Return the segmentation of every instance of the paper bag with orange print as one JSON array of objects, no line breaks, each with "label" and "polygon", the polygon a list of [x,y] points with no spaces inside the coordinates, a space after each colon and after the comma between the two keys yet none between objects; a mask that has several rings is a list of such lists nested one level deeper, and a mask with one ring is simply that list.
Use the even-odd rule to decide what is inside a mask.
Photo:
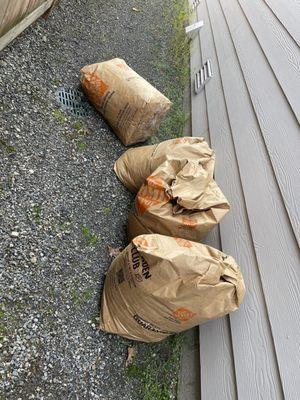
[{"label": "paper bag with orange print", "polygon": [[110,267],[106,277],[101,303],[100,322],[100,329],[132,339],[147,342],[154,342],[159,341],[174,333],[183,331],[236,310],[242,302],[245,292],[243,277],[234,259],[218,250],[205,245],[177,238],[173,238],[156,234],[137,236],[114,261]]},{"label": "paper bag with orange print", "polygon": [[128,145],[144,141],[150,137],[158,129],[160,122],[172,104],[169,100],[149,83],[129,67],[124,60],[116,58],[111,60],[86,66],[81,69],[81,80],[83,88],[91,102],[109,123],[124,145]]},{"label": "paper bag with orange print", "polygon": [[196,161],[176,160],[168,160],[159,166],[146,180],[136,195],[134,207],[129,214],[128,223],[128,230],[129,240],[141,234],[150,233],[157,233],[170,236],[181,237],[188,240],[199,241],[222,219],[229,210],[229,203],[215,181],[212,178],[210,173]]},{"label": "paper bag with orange print", "polygon": [[212,179],[215,161],[215,156],[214,152],[208,145],[202,137],[183,137],[174,139],[167,140],[155,145],[151,145],[134,148],[127,150],[116,162],[114,166],[115,173],[121,181],[131,192],[136,193],[145,181],[147,177],[153,173],[159,165],[168,160],[183,160],[198,161],[207,172]]}]

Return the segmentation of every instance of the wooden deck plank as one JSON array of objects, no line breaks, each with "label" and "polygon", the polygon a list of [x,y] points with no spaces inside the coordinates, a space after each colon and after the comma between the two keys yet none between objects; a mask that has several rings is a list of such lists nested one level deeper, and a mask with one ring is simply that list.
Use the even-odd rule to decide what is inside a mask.
[{"label": "wooden deck plank", "polygon": [[[300,95],[300,49],[286,30],[267,5],[262,0],[252,0],[251,3],[246,0],[238,0],[252,29],[284,93],[289,102],[298,122],[300,121],[300,103],[299,99]],[[300,18],[299,23],[300,26]]]},{"label": "wooden deck plank", "polygon": [[[230,6],[222,0],[222,3],[225,12],[231,17],[230,22],[230,29],[233,39],[240,61],[244,76],[261,130],[276,177],[290,219],[293,227],[294,233],[300,244],[300,211],[299,207],[300,201],[300,132],[299,125],[275,77],[273,72],[262,51],[251,28],[246,20],[240,7],[235,1],[230,2]],[[255,68],[253,68],[253,60],[255,60]]]},{"label": "wooden deck plank", "polygon": [[270,8],[281,22],[282,24],[290,34],[298,45],[300,46],[300,33],[299,29],[300,13],[300,4],[298,0],[264,0],[265,2]]},{"label": "wooden deck plank", "polygon": [[[234,256],[241,266],[247,289],[247,293],[244,303],[239,311],[230,316],[234,360],[238,398],[243,399],[276,398],[280,399],[281,388],[274,348],[264,297],[262,290],[258,268],[247,217],[247,213],[239,173],[239,169],[235,155],[235,150],[231,134],[231,128],[228,118],[227,106],[224,97],[216,50],[222,52],[225,44],[231,41],[228,31],[224,30],[226,26],[222,12],[217,3],[211,0],[208,3],[214,36],[208,23],[201,33],[201,48],[203,58],[211,58],[214,73],[213,77],[205,87],[207,99],[208,116],[212,146],[216,151],[217,156],[216,179],[224,191],[231,204],[231,211],[220,224],[222,250]],[[235,57],[234,49],[231,42],[231,53],[226,53],[226,57]],[[209,21],[206,8],[203,15],[205,19]],[[246,367],[249,362],[252,366],[251,371]],[[244,372],[247,369],[247,378]],[[215,396],[206,398],[219,398]]]},{"label": "wooden deck plank", "polygon": [[[237,76],[233,73],[231,85],[224,76],[223,83],[227,93],[226,100],[232,116],[233,136],[245,198],[251,231],[253,239],[270,321],[284,394],[287,399],[296,399],[300,391],[299,373],[300,369],[300,270],[299,249],[284,206],[276,180],[276,160],[279,164],[284,154],[288,158],[284,160],[296,169],[295,151],[288,152],[292,142],[290,130],[286,128],[282,131],[278,131],[277,126],[288,125],[294,121],[290,114],[284,115],[279,105],[286,110],[286,105],[270,68],[240,7],[236,1],[231,1],[230,6],[226,0],[220,0],[237,54],[244,77],[261,130],[264,131],[264,139],[255,128],[255,119],[249,120],[241,106],[244,96],[232,95],[233,83],[237,81]],[[276,145],[268,154],[266,147],[267,140],[270,148],[275,141]],[[232,65],[229,60],[227,64],[227,74],[231,73]],[[256,68],[252,68],[251,60],[255,60]],[[284,139],[276,137],[284,134],[286,135]],[[274,128],[276,136],[269,131]],[[287,177],[285,183],[289,183],[290,177]],[[274,162],[271,166],[269,155]],[[239,80],[240,87],[244,79]],[[268,125],[272,121],[272,128]]]},{"label": "wooden deck plank", "polygon": [[0,35],[3,29],[3,25],[4,19],[7,14],[7,11],[9,7],[10,1],[11,0],[1,0],[0,19]]},{"label": "wooden deck plank", "polygon": [[15,26],[0,38],[0,51],[5,47],[13,40],[24,30],[38,18],[45,13],[47,9],[49,9],[53,2],[53,0],[47,0],[30,14],[27,16]]}]

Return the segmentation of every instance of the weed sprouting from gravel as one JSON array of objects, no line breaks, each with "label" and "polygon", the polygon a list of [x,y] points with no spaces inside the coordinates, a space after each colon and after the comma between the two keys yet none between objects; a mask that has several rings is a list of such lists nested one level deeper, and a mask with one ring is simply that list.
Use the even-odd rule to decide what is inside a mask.
[{"label": "weed sprouting from gravel", "polygon": [[61,123],[65,122],[66,118],[66,117],[63,112],[58,109],[53,109],[52,112],[53,117],[60,123]]},{"label": "weed sprouting from gravel", "polygon": [[76,142],[76,147],[78,151],[84,151],[86,149],[87,145],[85,141],[81,140],[80,140]]},{"label": "weed sprouting from gravel", "polygon": [[128,366],[127,371],[128,375],[134,379],[138,379],[141,384],[140,394],[141,396],[141,400],[168,400],[176,398],[177,382],[176,380],[170,381],[170,376],[174,374],[174,370],[178,373],[181,348],[183,339],[182,335],[174,335],[159,343],[151,344],[146,350],[146,354],[143,354],[138,357],[136,363]]},{"label": "weed sprouting from gravel", "polygon": [[106,216],[107,215],[110,213],[110,207],[105,207],[103,208],[103,212]]},{"label": "weed sprouting from gravel", "polygon": [[71,297],[72,303],[76,306],[81,306],[85,304],[90,300],[93,298],[93,293],[91,289],[85,289],[84,291],[80,291],[78,288],[74,289]]},{"label": "weed sprouting from gravel", "polygon": [[51,80],[51,82],[54,86],[58,86],[60,84],[60,80],[55,78]]},{"label": "weed sprouting from gravel", "polygon": [[91,131],[87,128],[86,128],[82,122],[76,122],[70,127],[74,130],[72,131],[68,130],[64,133],[66,138],[69,140],[74,142],[76,150],[80,152],[84,151],[87,147],[87,144],[85,140],[84,140],[86,137],[91,135]]},{"label": "weed sprouting from gravel", "polygon": [[3,147],[5,151],[9,154],[14,153],[16,152],[16,148],[13,146],[9,144],[8,143],[6,140],[2,139],[0,139],[0,147]]},{"label": "weed sprouting from gravel", "polygon": [[184,95],[184,91],[188,84],[189,80],[189,65],[190,39],[186,36],[184,26],[188,24],[188,8],[186,0],[176,0],[171,8],[165,12],[165,17],[166,23],[172,27],[172,32],[168,46],[167,56],[157,60],[153,64],[154,68],[164,74],[166,83],[165,95],[171,100],[173,104],[165,119],[162,122],[159,132],[149,142],[156,143],[167,138],[178,137],[182,136],[187,117],[183,107]]},{"label": "weed sprouting from gravel", "polygon": [[73,124],[72,127],[74,129],[78,132],[84,128],[83,124],[81,122],[77,122]]},{"label": "weed sprouting from gravel", "polygon": [[10,189],[12,189],[14,184],[14,177],[10,175],[8,176],[7,177],[7,184]]},{"label": "weed sprouting from gravel", "polygon": [[82,226],[81,230],[86,242],[89,246],[95,246],[97,245],[99,241],[99,237],[94,233],[87,227],[86,226]]},{"label": "weed sprouting from gravel", "polygon": [[35,204],[32,209],[33,215],[36,223],[39,224],[40,224],[41,220],[42,208],[40,204]]},{"label": "weed sprouting from gravel", "polygon": [[3,339],[6,333],[5,315],[5,314],[3,310],[0,310],[0,342],[4,340]]}]

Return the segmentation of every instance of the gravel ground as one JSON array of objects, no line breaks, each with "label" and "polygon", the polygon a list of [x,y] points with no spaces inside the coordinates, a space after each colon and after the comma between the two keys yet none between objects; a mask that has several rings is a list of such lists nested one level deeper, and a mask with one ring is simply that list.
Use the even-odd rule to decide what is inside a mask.
[{"label": "gravel ground", "polygon": [[[101,287],[105,273],[111,261],[106,246],[126,246],[125,224],[132,197],[118,181],[113,173],[113,163],[125,149],[102,119],[92,109],[87,117],[77,119],[57,110],[54,94],[58,86],[77,88],[79,84],[79,70],[83,65],[118,56],[124,58],[139,73],[160,89],[164,91],[164,74],[154,67],[157,59],[165,56],[169,31],[164,24],[163,10],[171,5],[171,0],[123,1],[111,0],[62,0],[46,22],[41,19],[30,27],[0,54],[0,216],[1,322],[0,399],[91,399],[122,400],[141,399],[136,387],[137,383],[126,375],[125,362],[129,341],[98,331],[98,311]],[[137,7],[142,12],[134,12],[131,7]]]}]

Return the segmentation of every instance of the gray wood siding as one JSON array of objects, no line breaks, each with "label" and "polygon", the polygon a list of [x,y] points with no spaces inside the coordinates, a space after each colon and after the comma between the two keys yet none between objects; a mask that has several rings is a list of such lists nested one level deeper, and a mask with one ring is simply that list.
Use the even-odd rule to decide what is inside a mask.
[{"label": "gray wood siding", "polygon": [[[217,160],[215,175],[216,179],[231,203],[231,211],[220,224],[220,228],[205,241],[234,256],[241,266],[247,289],[245,301],[239,311],[227,317],[200,327],[200,364],[201,399],[250,399],[300,399],[300,273],[299,248],[297,242],[300,238],[299,210],[300,198],[300,134],[298,121],[300,106],[299,49],[290,31],[283,26],[284,16],[281,20],[271,7],[273,1],[253,0],[207,0],[201,2],[193,16],[195,20],[204,20],[204,26],[192,41],[191,74],[192,88],[195,70],[207,59],[212,61],[213,77],[199,95],[192,94],[192,131],[197,137],[202,130],[203,120],[207,123],[208,131],[205,137],[216,151]],[[274,8],[278,9],[279,1],[274,1]]]},{"label": "gray wood siding", "polygon": [[300,13],[300,4],[298,0],[265,0],[265,2],[270,8],[281,22],[282,24],[290,34],[297,44],[300,46],[300,33],[299,29]]},{"label": "gray wood siding", "polygon": [[300,170],[300,145],[299,124],[296,119],[266,58],[237,1],[221,1],[232,38],[250,95],[266,146],[268,155],[275,171],[275,178],[280,187],[284,202],[294,227],[294,232],[300,243],[300,216],[296,206],[300,204],[300,182],[299,178]]},{"label": "gray wood siding", "polygon": [[[193,130],[193,136],[204,137],[208,140],[207,136],[208,126],[206,107],[205,91],[202,91],[199,95],[195,97],[193,102],[191,104],[191,118]],[[202,61],[200,51],[200,38],[198,34],[197,37],[191,43],[191,54],[190,59],[191,73],[192,77],[196,72],[202,66]]]}]

